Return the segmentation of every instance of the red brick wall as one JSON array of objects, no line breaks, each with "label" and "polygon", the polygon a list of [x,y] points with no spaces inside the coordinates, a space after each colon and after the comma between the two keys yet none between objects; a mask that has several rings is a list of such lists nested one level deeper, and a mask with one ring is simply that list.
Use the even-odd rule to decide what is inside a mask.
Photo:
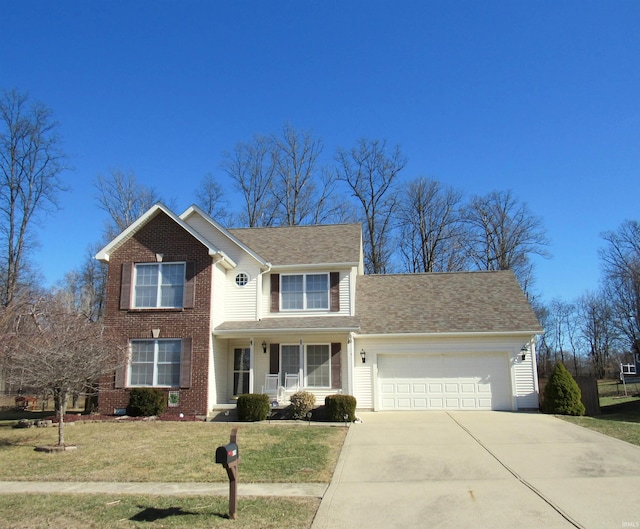
[{"label": "red brick wall", "polygon": [[[210,337],[210,316],[212,261],[206,248],[165,214],[161,212],[109,256],[105,322],[111,328],[116,329],[126,343],[131,339],[139,338],[152,339],[152,329],[160,329],[160,338],[192,338],[192,372],[190,388],[171,388],[180,392],[179,407],[166,408],[168,412],[203,415],[207,412],[208,360]],[[122,263],[156,262],[156,253],[164,254],[163,262],[180,261],[194,261],[196,268],[195,295],[194,307],[177,310],[134,310],[120,310],[120,291]],[[129,389],[115,389],[115,375],[101,379],[99,403],[99,413],[112,414],[115,408],[125,408],[129,400]]]}]

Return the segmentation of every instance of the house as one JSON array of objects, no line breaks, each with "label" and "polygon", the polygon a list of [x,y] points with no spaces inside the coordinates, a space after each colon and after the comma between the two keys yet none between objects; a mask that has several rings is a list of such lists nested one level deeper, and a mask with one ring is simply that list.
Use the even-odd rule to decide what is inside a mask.
[{"label": "house", "polygon": [[179,216],[157,203],[95,256],[109,265],[105,323],[116,330],[130,349],[129,364],[101,382],[100,411],[107,414],[126,407],[131,387],[150,386],[166,389],[172,411],[203,416],[233,406],[238,394],[265,392],[265,382],[276,382],[280,390],[293,380],[295,387],[314,393],[319,403],[329,394],[342,393],[354,395],[360,409],[380,410],[455,409],[523,410],[539,407],[534,338],[543,331],[511,271],[382,275],[364,275],[361,226],[357,224],[226,229],[194,205]]}]

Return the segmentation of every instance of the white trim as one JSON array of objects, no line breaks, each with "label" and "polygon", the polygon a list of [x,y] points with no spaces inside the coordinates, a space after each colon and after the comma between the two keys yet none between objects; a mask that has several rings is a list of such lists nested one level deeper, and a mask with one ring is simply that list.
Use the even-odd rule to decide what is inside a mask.
[{"label": "white trim", "polygon": [[251,333],[256,334],[264,334],[269,335],[291,333],[303,333],[307,334],[314,333],[325,333],[329,334],[342,333],[350,333],[354,331],[354,327],[326,328],[301,328],[296,328],[261,329],[257,328],[249,328],[233,330],[213,330],[212,333],[215,336],[236,336],[241,337]]},{"label": "white trim", "polygon": [[231,241],[251,256],[262,265],[269,268],[271,267],[270,263],[261,257],[235,237],[225,228],[206,213],[195,204],[191,206],[180,215],[180,219],[184,220],[193,214],[197,214],[210,224]]},{"label": "white trim", "polygon": [[200,242],[204,246],[208,249],[209,256],[218,257],[218,261],[227,269],[231,269],[236,267],[236,263],[223,252],[219,250],[206,239],[198,232],[177,216],[162,204],[158,202],[149,209],[135,221],[95,255],[95,258],[103,262],[109,262],[111,252],[115,250],[119,245],[127,240],[142,227],[161,212],[168,216],[177,224]]}]

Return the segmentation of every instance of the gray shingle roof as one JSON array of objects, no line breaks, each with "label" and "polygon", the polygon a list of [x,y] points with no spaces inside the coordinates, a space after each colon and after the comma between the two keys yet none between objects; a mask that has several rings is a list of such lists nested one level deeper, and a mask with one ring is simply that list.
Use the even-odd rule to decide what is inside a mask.
[{"label": "gray shingle roof", "polygon": [[300,265],[334,263],[358,263],[360,259],[361,233],[361,224],[337,224],[335,225],[298,226],[267,228],[250,228],[228,229],[230,233],[261,257],[275,266],[282,265]]},{"label": "gray shingle roof", "polygon": [[358,276],[356,287],[356,315],[360,320],[362,334],[422,333],[511,332],[525,331],[535,333],[543,330],[512,272],[508,271],[491,272],[469,272]]},{"label": "gray shingle roof", "polygon": [[359,323],[357,317],[341,316],[317,316],[313,317],[266,318],[259,321],[228,321],[221,324],[214,330],[219,333],[229,332],[227,333],[257,331],[279,331],[288,330],[323,331],[344,330],[357,331],[359,327]]}]

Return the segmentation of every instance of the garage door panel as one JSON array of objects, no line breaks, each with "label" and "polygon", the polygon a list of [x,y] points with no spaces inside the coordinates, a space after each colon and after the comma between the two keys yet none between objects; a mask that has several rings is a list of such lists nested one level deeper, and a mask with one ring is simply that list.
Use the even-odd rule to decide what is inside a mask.
[{"label": "garage door panel", "polygon": [[506,355],[378,355],[378,386],[380,390],[380,404],[383,409],[423,409],[486,409],[511,409],[511,389],[509,379],[508,361]]}]

